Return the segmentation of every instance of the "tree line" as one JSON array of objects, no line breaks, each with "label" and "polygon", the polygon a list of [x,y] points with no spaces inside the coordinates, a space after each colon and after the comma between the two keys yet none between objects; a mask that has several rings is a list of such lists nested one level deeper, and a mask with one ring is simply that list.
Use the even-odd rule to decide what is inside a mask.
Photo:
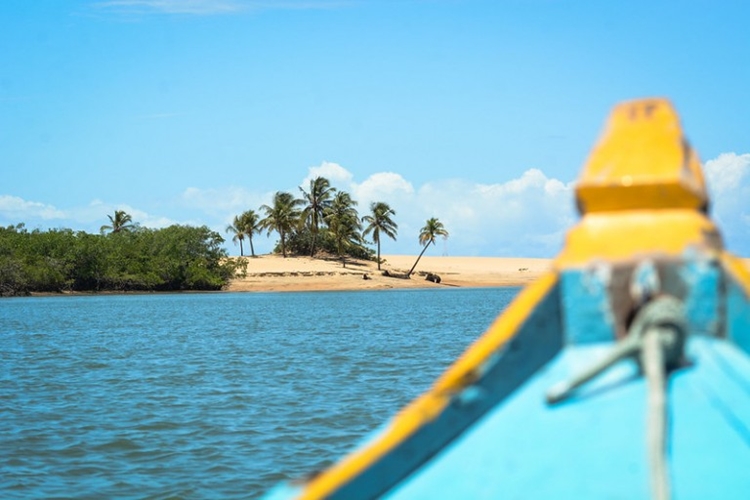
[{"label": "tree line", "polygon": [[[300,187],[301,197],[297,198],[291,193],[282,191],[276,192],[270,205],[262,205],[258,211],[248,210],[235,217],[225,230],[232,235],[232,241],[240,245],[240,256],[244,255],[243,243],[247,238],[252,258],[255,254],[252,236],[265,232],[278,234],[280,240],[274,250],[285,257],[289,254],[314,256],[321,252],[337,255],[345,268],[347,257],[371,259],[375,253],[379,270],[381,265],[381,240],[386,237],[397,240],[398,225],[394,220],[396,213],[385,201],[371,202],[368,215],[360,217],[357,208],[358,202],[352,199],[349,193],[334,188],[328,179],[319,176],[310,180],[307,189]],[[438,236],[447,237],[448,233],[438,219],[430,218],[420,232],[419,241],[424,247],[407,276],[411,274],[426,249]],[[365,247],[368,236],[376,246],[376,252]]]},{"label": "tree line", "polygon": [[[24,295],[35,292],[98,291],[152,291],[219,290],[237,275],[246,275],[247,260],[229,258],[221,235],[205,226],[197,227],[175,225],[161,229],[142,228],[127,212],[119,210],[108,216],[109,224],[102,225],[98,234],[62,229],[28,231],[23,223],[0,228],[0,296]],[[386,202],[373,202],[367,215],[360,217],[356,203],[347,192],[336,190],[324,176],[311,179],[307,190],[300,187],[301,197],[296,199],[291,193],[278,191],[269,205],[261,205],[259,212],[248,210],[235,217],[226,230],[240,246],[240,256],[244,255],[243,242],[247,239],[254,257],[253,236],[263,232],[278,234],[279,240],[273,251],[286,257],[290,254],[315,256],[324,253],[338,256],[345,268],[347,257],[372,260],[375,253],[378,269],[381,269],[381,243],[384,236],[396,240],[399,227],[394,220],[396,213]],[[430,218],[420,232],[419,243],[424,246],[406,277],[410,276],[427,248],[440,236],[446,238],[449,234],[438,219]],[[376,251],[367,248],[368,238],[376,245]]]},{"label": "tree line", "polygon": [[150,291],[218,290],[238,273],[244,273],[246,262],[230,259],[222,245],[224,241],[221,235],[205,226],[199,227],[176,225],[161,229],[146,229],[133,222],[131,216],[122,211],[117,211],[114,216],[108,216],[111,224],[103,226],[100,234],[91,234],[81,231],[75,232],[69,229],[39,230],[28,231],[23,224],[0,228],[0,296],[26,295],[33,292]]}]

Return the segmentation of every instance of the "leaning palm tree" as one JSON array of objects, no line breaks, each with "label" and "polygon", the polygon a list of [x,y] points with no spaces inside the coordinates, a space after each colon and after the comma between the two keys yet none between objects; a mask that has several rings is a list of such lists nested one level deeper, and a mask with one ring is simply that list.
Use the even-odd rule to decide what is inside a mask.
[{"label": "leaning palm tree", "polygon": [[260,228],[267,230],[269,235],[273,231],[279,232],[282,253],[283,257],[287,257],[286,248],[286,235],[297,227],[300,215],[300,211],[297,207],[302,201],[294,198],[292,194],[280,191],[275,193],[272,206],[263,205],[259,208],[264,211],[265,216],[259,223]]},{"label": "leaning palm tree", "polygon": [[442,223],[438,219],[433,217],[427,220],[425,226],[420,230],[419,239],[419,243],[424,246],[415,263],[407,274],[407,278],[412,274],[422,256],[430,244],[434,244],[436,237],[441,235],[445,240],[449,235],[449,234]]},{"label": "leaning palm tree", "polygon": [[235,216],[232,223],[226,226],[226,232],[232,235],[232,240],[235,244],[239,242],[241,254],[239,255],[244,256],[243,247],[243,241],[245,237],[245,230],[240,216]]},{"label": "leaning palm tree", "polygon": [[312,238],[310,252],[310,256],[314,257],[318,230],[326,209],[330,207],[332,194],[336,192],[336,189],[330,186],[329,180],[323,177],[317,177],[309,181],[309,191],[305,191],[302,187],[298,187],[303,194],[303,201],[306,205],[303,209],[301,215],[301,224],[307,224],[312,234]]},{"label": "leaning palm tree", "polygon": [[372,232],[373,240],[377,245],[377,257],[378,271],[381,267],[381,233],[389,237],[395,241],[398,227],[391,217],[397,214],[387,203],[381,202],[373,202],[370,206],[371,214],[363,217],[362,221],[368,224],[363,231],[364,238]]},{"label": "leaning palm tree", "polygon": [[261,232],[260,219],[257,213],[253,210],[247,210],[241,214],[240,219],[241,228],[244,234],[248,238],[251,248],[251,256],[255,258],[253,242],[253,235]]},{"label": "leaning palm tree", "polygon": [[351,199],[350,195],[345,192],[341,191],[336,194],[333,200],[330,207],[326,210],[324,219],[327,226],[336,243],[337,252],[342,261],[343,267],[346,267],[345,252],[346,248],[358,244],[362,243],[361,228],[362,228],[356,208],[357,202]]},{"label": "leaning palm tree", "polygon": [[132,222],[132,216],[121,210],[115,210],[114,216],[110,215],[106,216],[110,219],[110,224],[101,226],[100,230],[101,234],[107,231],[111,233],[117,233],[130,231],[136,228],[136,224]]}]

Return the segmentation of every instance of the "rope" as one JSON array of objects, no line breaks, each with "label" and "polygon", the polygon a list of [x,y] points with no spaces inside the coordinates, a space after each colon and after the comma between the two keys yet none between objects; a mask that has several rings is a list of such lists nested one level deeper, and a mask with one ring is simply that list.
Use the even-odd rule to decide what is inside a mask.
[{"label": "rope", "polygon": [[666,454],[667,440],[667,412],[665,378],[665,359],[660,336],[664,333],[659,328],[651,328],[644,334],[641,355],[641,365],[648,384],[647,433],[647,448],[651,469],[651,487],[654,500],[668,500],[670,496],[670,484]]},{"label": "rope", "polygon": [[682,304],[678,299],[668,296],[660,296],[646,303],[637,314],[626,337],[622,340],[603,358],[569,380],[557,384],[548,391],[546,397],[548,404],[560,402],[570,396],[574,390],[595,377],[622,359],[637,357],[640,362],[642,371],[647,381],[648,392],[647,409],[647,428],[646,443],[651,472],[651,486],[653,498],[657,500],[668,500],[671,494],[667,458],[668,411],[666,391],[666,372],[679,366],[682,360],[687,328]]}]

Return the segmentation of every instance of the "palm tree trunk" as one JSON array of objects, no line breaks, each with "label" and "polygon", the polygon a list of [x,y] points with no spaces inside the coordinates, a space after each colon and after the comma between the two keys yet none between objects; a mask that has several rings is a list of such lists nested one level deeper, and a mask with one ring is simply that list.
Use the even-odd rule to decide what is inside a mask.
[{"label": "palm tree trunk", "polygon": [[310,257],[314,257],[315,251],[317,234],[317,230],[312,230],[312,241],[311,248]]},{"label": "palm tree trunk", "polygon": [[251,256],[254,257],[255,257],[253,244],[252,240],[252,236],[251,238],[250,236],[249,241],[251,248]]},{"label": "palm tree trunk", "polygon": [[241,256],[244,256],[243,248],[243,244],[242,239],[239,240],[241,252]]},{"label": "palm tree trunk", "polygon": [[285,236],[284,232],[280,232],[280,237],[282,250],[282,254],[285,259],[287,257],[285,245]]},{"label": "palm tree trunk", "polygon": [[342,245],[342,241],[338,239],[337,244],[337,251],[342,261],[343,267],[346,268],[346,265],[345,254],[343,251]]},{"label": "palm tree trunk", "polygon": [[422,256],[430,244],[428,242],[423,248],[418,257],[415,263],[407,274],[407,277],[411,277],[410,276],[413,272]]},{"label": "palm tree trunk", "polygon": [[381,268],[381,261],[380,257],[381,253],[380,245],[380,241],[378,238],[377,245],[377,258],[378,270],[382,269]]}]

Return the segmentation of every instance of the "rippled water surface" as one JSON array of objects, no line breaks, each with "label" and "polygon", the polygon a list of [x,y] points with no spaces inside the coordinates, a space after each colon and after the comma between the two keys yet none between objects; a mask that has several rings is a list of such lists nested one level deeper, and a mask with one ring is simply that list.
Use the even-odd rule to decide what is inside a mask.
[{"label": "rippled water surface", "polygon": [[481,333],[516,294],[518,289],[446,289],[363,292],[202,294],[53,297],[0,299],[0,498],[254,498],[281,480],[296,478],[333,461],[425,389]]}]

